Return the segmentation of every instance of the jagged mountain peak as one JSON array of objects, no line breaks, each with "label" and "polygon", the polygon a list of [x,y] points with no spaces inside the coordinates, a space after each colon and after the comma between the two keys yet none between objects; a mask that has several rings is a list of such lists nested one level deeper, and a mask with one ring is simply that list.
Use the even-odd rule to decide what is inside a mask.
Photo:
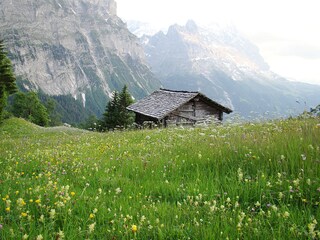
[{"label": "jagged mountain peak", "polygon": [[197,33],[198,31],[198,27],[196,23],[194,23],[196,22],[192,20],[188,20],[185,26],[187,31],[189,31],[191,33]]},{"label": "jagged mountain peak", "polygon": [[[233,80],[242,80],[242,72],[246,69],[252,71],[266,71],[270,68],[265,62],[259,52],[258,48],[245,38],[233,27],[224,28],[215,26],[210,28],[197,26],[194,21],[189,20],[185,26],[175,24],[170,26],[166,35],[154,35],[143,41],[146,45],[148,56],[151,60],[151,65],[155,72],[162,71],[158,69],[159,65],[152,56],[152,54],[158,55],[157,51],[165,52],[170,60],[176,59],[180,61],[180,69],[190,68],[197,72],[205,72],[210,66],[214,66],[229,72],[233,71]],[[164,73],[170,76],[170,71],[176,71],[175,68],[170,68]],[[163,59],[158,60],[163,62]]]}]

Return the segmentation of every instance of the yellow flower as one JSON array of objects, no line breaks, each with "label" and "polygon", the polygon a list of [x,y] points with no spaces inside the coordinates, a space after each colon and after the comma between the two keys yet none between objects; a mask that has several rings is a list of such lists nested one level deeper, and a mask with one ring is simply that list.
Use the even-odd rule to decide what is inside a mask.
[{"label": "yellow flower", "polygon": [[33,199],[30,199],[29,202],[32,203],[33,201]]},{"label": "yellow flower", "polygon": [[90,217],[90,219],[94,218],[95,216],[92,212],[89,217]]},{"label": "yellow flower", "polygon": [[5,210],[8,212],[10,212],[10,207],[7,207]]},{"label": "yellow flower", "polygon": [[138,229],[137,226],[138,225],[132,225],[131,229],[133,233],[136,233]]},{"label": "yellow flower", "polygon": [[22,217],[26,217],[28,214],[26,212],[22,212],[21,215]]},{"label": "yellow flower", "polygon": [[42,200],[38,199],[34,202],[38,204],[42,202],[40,201]]},{"label": "yellow flower", "polygon": [[75,192],[72,192],[70,193],[72,197],[73,196],[75,195]]}]

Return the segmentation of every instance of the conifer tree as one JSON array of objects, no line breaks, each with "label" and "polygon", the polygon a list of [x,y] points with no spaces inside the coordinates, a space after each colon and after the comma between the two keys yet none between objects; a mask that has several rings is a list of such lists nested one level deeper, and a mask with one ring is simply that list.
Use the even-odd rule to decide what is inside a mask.
[{"label": "conifer tree", "polygon": [[121,125],[125,127],[126,127],[133,123],[134,119],[134,113],[127,110],[126,108],[133,103],[133,101],[132,97],[128,91],[127,86],[125,85],[122,90],[119,96],[120,108],[120,115]]},{"label": "conifer tree", "polygon": [[9,95],[13,93],[17,90],[16,85],[16,79],[13,72],[12,67],[11,61],[10,60],[7,56],[7,54],[4,49],[4,44],[2,40],[0,40],[0,123],[2,120],[2,118],[5,106],[6,106],[8,94]]},{"label": "conifer tree", "polygon": [[129,125],[133,123],[133,115],[125,108],[128,106],[133,102],[132,98],[129,92],[128,91],[127,86],[125,85],[120,93],[119,94],[116,90],[114,93],[112,99],[108,103],[106,107],[106,109],[102,123],[104,129],[113,129],[118,127],[123,128],[125,128],[129,126]]}]

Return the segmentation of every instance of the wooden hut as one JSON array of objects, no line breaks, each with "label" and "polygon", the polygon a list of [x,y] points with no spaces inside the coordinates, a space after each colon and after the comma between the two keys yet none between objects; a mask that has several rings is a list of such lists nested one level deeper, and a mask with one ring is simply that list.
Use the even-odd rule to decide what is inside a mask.
[{"label": "wooden hut", "polygon": [[135,122],[140,125],[147,121],[150,121],[167,126],[171,124],[180,125],[186,124],[193,125],[202,122],[222,121],[224,112],[230,114],[232,110],[223,106],[207,97],[205,95],[198,92],[180,91],[176,91],[165,89],[161,89],[154,92],[148,96],[127,107],[127,109],[136,113]]}]

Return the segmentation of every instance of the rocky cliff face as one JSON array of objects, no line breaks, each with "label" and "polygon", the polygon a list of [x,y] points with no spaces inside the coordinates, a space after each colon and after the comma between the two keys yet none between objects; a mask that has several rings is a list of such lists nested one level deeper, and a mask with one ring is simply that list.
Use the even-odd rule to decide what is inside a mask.
[{"label": "rocky cliff face", "polygon": [[320,101],[320,95],[316,92],[320,91],[320,86],[300,83],[291,82],[270,71],[269,67],[260,54],[258,48],[239,33],[234,27],[214,25],[207,27],[200,27],[190,20],[185,26],[174,25],[169,28],[167,33],[160,32],[152,36],[145,36],[141,38],[150,66],[166,88],[174,89],[199,91],[240,113],[244,116],[264,114],[266,112],[276,117],[298,113],[304,111],[305,105],[296,102],[305,102],[311,106],[316,106]]},{"label": "rocky cliff face", "polygon": [[81,102],[85,107],[90,108],[97,114],[103,112],[108,98],[114,90],[120,90],[126,83],[133,97],[140,98],[158,88],[161,84],[154,76],[146,64],[143,50],[137,38],[127,30],[126,26],[116,14],[116,2],[111,0],[3,0],[0,3],[0,37],[5,41],[17,75],[21,85],[27,89],[40,90],[45,93],[53,96],[64,95],[70,95]]}]

